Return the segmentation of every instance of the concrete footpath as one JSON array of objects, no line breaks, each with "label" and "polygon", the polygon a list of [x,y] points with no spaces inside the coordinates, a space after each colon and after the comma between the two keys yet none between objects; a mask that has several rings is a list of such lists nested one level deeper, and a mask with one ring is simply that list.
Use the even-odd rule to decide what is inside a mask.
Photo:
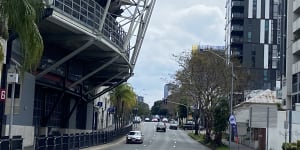
[{"label": "concrete footpath", "polygon": [[[126,137],[126,135],[125,135],[121,137],[117,139],[116,139],[113,141],[106,144],[99,145],[95,146],[82,149],[80,150],[104,150],[110,147],[123,143],[125,143]],[[142,123],[138,124],[134,124],[133,126],[133,130],[140,130],[142,125]]]},{"label": "concrete footpath", "polygon": [[[237,144],[236,142],[232,142],[230,143],[231,147],[230,145],[230,150],[255,150],[252,148],[242,144]],[[222,140],[222,143],[228,146],[229,146],[229,142],[226,140]]]},{"label": "concrete footpath", "polygon": [[110,147],[123,143],[125,143],[125,136],[122,137],[117,139],[109,143],[95,146],[82,149],[83,150],[104,150]]}]

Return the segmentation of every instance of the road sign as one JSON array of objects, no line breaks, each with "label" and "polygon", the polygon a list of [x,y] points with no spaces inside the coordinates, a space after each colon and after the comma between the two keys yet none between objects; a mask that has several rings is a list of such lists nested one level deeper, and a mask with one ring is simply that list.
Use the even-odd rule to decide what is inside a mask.
[{"label": "road sign", "polygon": [[0,100],[1,102],[5,101],[6,97],[6,90],[4,89],[0,89]]},{"label": "road sign", "polygon": [[236,125],[236,120],[234,115],[230,115],[229,120],[230,124],[232,125],[232,124]]}]

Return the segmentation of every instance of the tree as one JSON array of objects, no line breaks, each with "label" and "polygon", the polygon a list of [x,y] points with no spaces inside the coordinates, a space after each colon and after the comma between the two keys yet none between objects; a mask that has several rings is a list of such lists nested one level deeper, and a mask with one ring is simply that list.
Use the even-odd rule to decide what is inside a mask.
[{"label": "tree", "polygon": [[124,116],[127,117],[128,117],[129,120],[129,115],[124,115],[125,114],[129,114],[136,105],[136,95],[133,91],[132,87],[127,84],[128,83],[124,83],[118,86],[110,92],[110,99],[112,104],[116,107],[115,116],[116,124],[117,124],[121,125],[119,121],[119,119],[120,119],[124,120]]},{"label": "tree", "polygon": [[193,101],[192,103],[196,104],[194,107],[195,130],[195,134],[198,134],[198,122],[200,115],[200,111],[204,117],[206,121],[206,141],[209,142],[211,141],[210,136],[212,130],[213,124],[213,112],[216,105],[220,97],[226,97],[230,91],[230,87],[231,71],[230,69],[223,59],[217,58],[219,57],[209,52],[196,52],[198,53],[186,54],[182,55],[178,57],[178,63],[182,69],[177,71],[175,76],[176,82],[187,97]]},{"label": "tree", "polygon": [[228,122],[229,110],[229,105],[228,100],[224,98],[220,98],[214,109],[214,118],[213,129],[215,133],[215,137],[214,141],[215,144],[220,145],[222,144],[221,139],[222,141],[222,132],[226,130],[228,126]]},{"label": "tree", "polygon": [[151,108],[151,114],[154,115],[158,115],[161,107],[162,101],[160,100],[156,101],[155,101],[153,106]]},{"label": "tree", "polygon": [[137,115],[139,116],[146,117],[144,116],[149,116],[150,115],[150,111],[149,106],[147,103],[142,102],[138,102],[138,108]]},{"label": "tree", "polygon": [[8,29],[13,30],[17,35],[20,41],[21,47],[22,62],[21,71],[20,69],[22,75],[26,71],[30,72],[36,69],[39,63],[42,56],[44,47],[43,45],[43,41],[36,23],[34,22],[39,19],[39,15],[43,8],[43,0],[0,0],[0,40],[3,42],[0,42],[0,59],[1,67],[4,57],[4,52],[3,45],[8,38]]}]

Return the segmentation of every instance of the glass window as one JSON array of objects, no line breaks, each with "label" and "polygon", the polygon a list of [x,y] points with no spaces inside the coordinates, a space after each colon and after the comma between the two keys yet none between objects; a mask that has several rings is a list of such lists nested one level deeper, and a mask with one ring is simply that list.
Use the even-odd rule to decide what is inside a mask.
[{"label": "glass window", "polygon": [[269,20],[266,20],[265,23],[265,41],[263,42],[268,43],[269,37]]},{"label": "glass window", "polygon": [[264,70],[264,79],[265,81],[268,80],[268,70]]},{"label": "glass window", "polygon": [[250,32],[248,32],[247,41],[250,42],[252,41],[252,33]]}]

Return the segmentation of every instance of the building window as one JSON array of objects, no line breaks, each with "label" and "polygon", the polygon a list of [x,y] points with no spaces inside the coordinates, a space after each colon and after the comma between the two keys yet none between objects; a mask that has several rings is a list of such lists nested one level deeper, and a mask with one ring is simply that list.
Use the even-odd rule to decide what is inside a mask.
[{"label": "building window", "polygon": [[253,0],[253,18],[256,18],[257,14],[257,0]]},{"label": "building window", "polygon": [[292,92],[297,92],[297,89],[298,85],[297,87],[298,83],[298,74],[294,74],[292,77]]},{"label": "building window", "polygon": [[252,33],[250,32],[248,32],[247,41],[250,42],[252,41]]},{"label": "building window", "polygon": [[264,70],[264,80],[267,81],[268,79],[268,70]]},{"label": "building window", "polygon": [[269,20],[266,20],[265,23],[265,39],[264,37],[265,41],[263,42],[268,43],[269,37]]},{"label": "building window", "polygon": [[251,53],[251,67],[255,67],[256,60],[255,59],[256,55],[256,51],[254,50],[252,50]]}]

